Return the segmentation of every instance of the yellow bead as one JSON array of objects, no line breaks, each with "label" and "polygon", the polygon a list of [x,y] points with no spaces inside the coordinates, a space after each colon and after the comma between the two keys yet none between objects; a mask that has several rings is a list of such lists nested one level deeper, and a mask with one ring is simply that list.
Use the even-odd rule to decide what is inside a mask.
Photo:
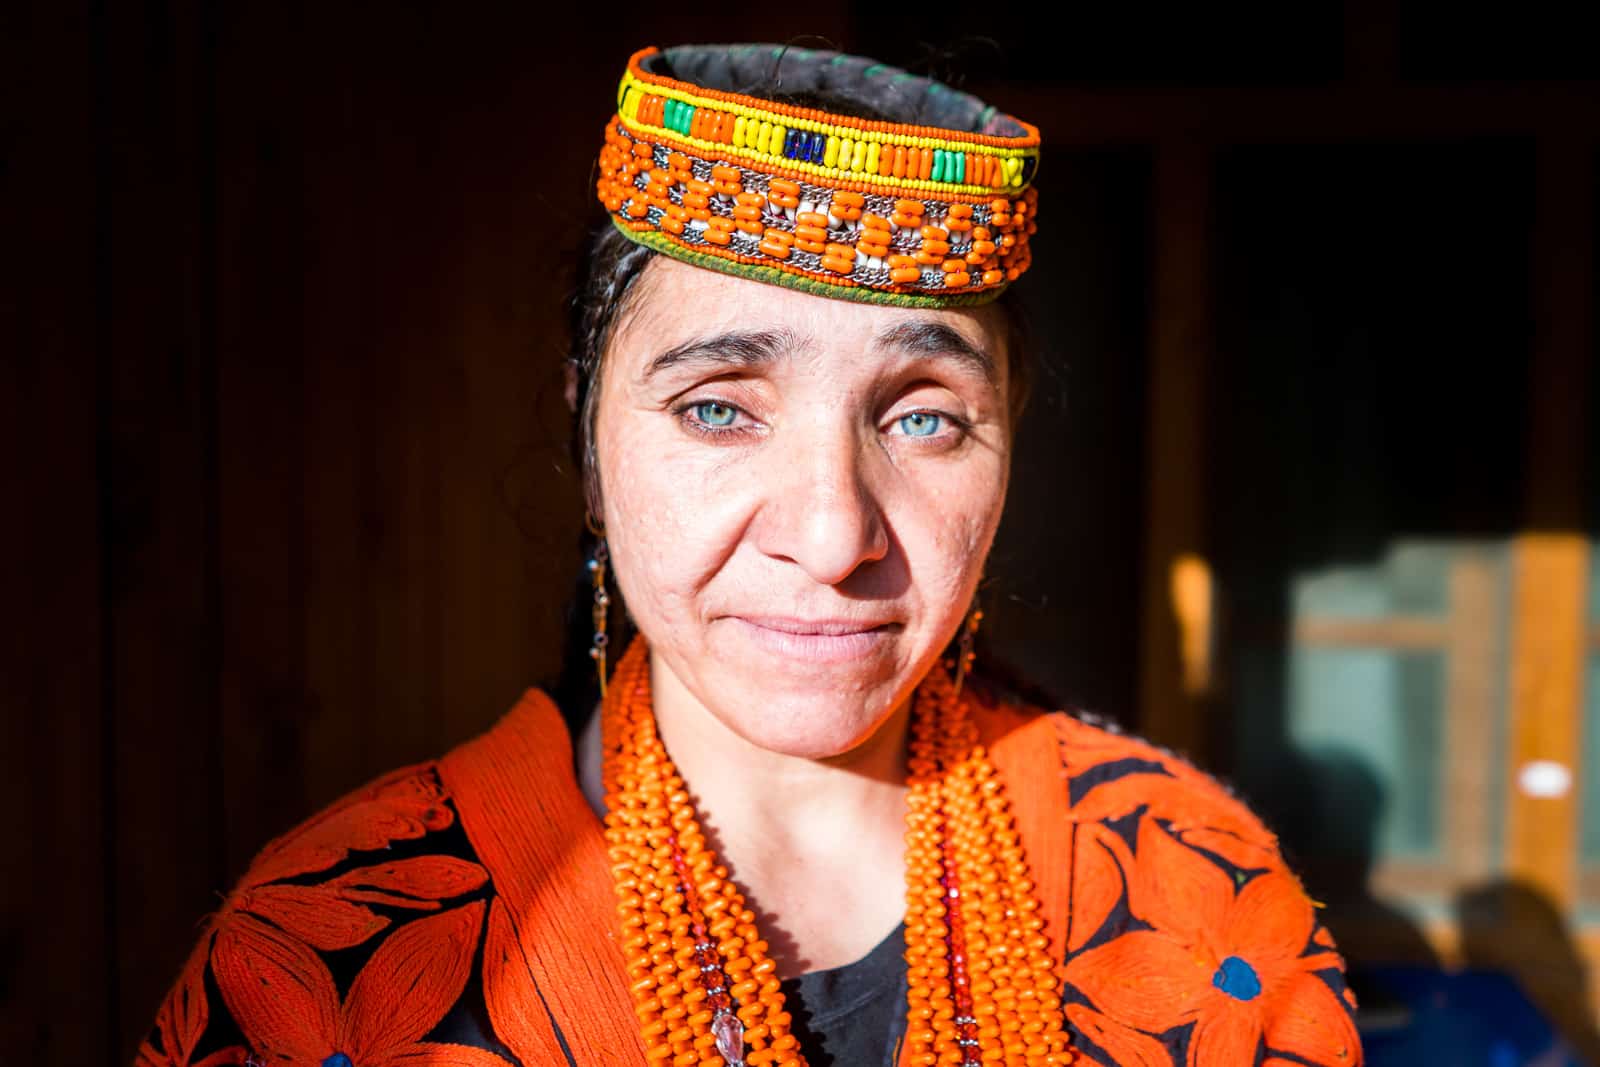
[{"label": "yellow bead", "polygon": [[755,146],[756,150],[762,153],[766,152],[772,130],[772,127],[770,123],[764,121],[759,125]]},{"label": "yellow bead", "polygon": [[783,125],[773,124],[766,150],[768,154],[782,156],[784,141],[787,130]]},{"label": "yellow bead", "polygon": [[734,147],[744,147],[747,121],[746,117],[741,114],[736,117],[732,134],[732,143]]},{"label": "yellow bead", "polygon": [[828,167],[832,167],[836,164],[840,148],[840,143],[839,138],[833,136],[829,136],[826,141],[823,163]]}]

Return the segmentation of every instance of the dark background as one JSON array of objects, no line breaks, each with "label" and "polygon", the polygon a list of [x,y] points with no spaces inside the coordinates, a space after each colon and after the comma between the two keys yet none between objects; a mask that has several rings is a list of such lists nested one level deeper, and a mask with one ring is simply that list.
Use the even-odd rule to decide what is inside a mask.
[{"label": "dark background", "polygon": [[1368,558],[1395,532],[1474,537],[1593,529],[1584,465],[1591,452],[1598,55],[1577,5],[1419,2],[898,6],[825,0],[800,8],[619,5],[551,10],[525,4],[41,4],[0,13],[0,242],[10,277],[3,298],[6,642],[1,810],[11,817],[0,941],[1,1059],[59,1065],[126,1061],[207,912],[266,840],[380,771],[432,756],[489,725],[521,691],[556,674],[563,610],[578,570],[579,490],[567,459],[560,372],[573,248],[599,217],[589,173],[626,55],[643,44],[738,39],[836,46],[948,77],[1042,127],[1046,146],[1035,269],[1021,286],[1043,361],[988,594],[990,647],[1062,702],[1097,709],[1230,773],[1226,702],[1179,691],[1164,565],[1178,551],[1203,551],[1230,575],[1252,626],[1283,625],[1274,591],[1304,562]]}]

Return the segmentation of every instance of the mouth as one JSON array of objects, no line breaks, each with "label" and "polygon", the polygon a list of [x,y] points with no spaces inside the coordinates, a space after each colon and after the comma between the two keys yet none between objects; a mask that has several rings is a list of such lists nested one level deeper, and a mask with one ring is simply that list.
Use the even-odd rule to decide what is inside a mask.
[{"label": "mouth", "polygon": [[804,619],[789,617],[729,615],[724,617],[734,625],[742,637],[758,648],[782,659],[815,663],[844,663],[869,657],[885,646],[903,627],[901,623],[838,619]]}]

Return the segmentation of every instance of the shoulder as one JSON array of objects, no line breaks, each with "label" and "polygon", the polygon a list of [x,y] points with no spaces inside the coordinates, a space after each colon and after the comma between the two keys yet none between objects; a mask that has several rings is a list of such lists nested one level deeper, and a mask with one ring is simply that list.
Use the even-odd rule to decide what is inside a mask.
[{"label": "shoulder", "polygon": [[[1057,712],[1044,716],[1052,724],[1073,819],[1078,822],[1113,822],[1142,810],[1146,817],[1172,824],[1182,832],[1192,828],[1209,844],[1237,854],[1244,863],[1261,858],[1262,848],[1276,854],[1277,839],[1249,807],[1218,781],[1179,756],[1111,726],[1086,717]],[[1238,853],[1234,841],[1249,847]]]},{"label": "shoulder", "polygon": [[[240,882],[204,924],[202,936],[139,1051],[138,1067],[243,1064],[251,1053],[269,1062],[321,1063],[341,1051],[359,1063],[356,1049],[369,1041],[426,1053],[428,1036],[460,1001],[471,971],[492,891],[488,874],[474,854],[434,763],[398,770],[356,790],[265,847]],[[402,992],[406,1007],[395,1015]]]},{"label": "shoulder", "polygon": [[1065,957],[1067,1019],[1081,1048],[1103,1063],[1231,1067],[1238,1064],[1357,1064],[1362,1059],[1340,958],[1312,900],[1285,863],[1274,835],[1247,805],[1216,780],[1175,755],[1101,724],[1061,713],[1046,715],[1058,753],[1074,837],[1071,905]]}]

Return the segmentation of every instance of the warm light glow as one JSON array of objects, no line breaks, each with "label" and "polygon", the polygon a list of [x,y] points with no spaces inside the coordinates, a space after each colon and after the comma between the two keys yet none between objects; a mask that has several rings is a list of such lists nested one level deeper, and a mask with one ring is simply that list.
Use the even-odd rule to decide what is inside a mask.
[{"label": "warm light glow", "polygon": [[1214,581],[1211,568],[1205,560],[1192,553],[1183,553],[1172,562],[1170,586],[1173,608],[1180,634],[1179,646],[1184,692],[1191,696],[1201,696],[1211,687],[1214,610]]}]

